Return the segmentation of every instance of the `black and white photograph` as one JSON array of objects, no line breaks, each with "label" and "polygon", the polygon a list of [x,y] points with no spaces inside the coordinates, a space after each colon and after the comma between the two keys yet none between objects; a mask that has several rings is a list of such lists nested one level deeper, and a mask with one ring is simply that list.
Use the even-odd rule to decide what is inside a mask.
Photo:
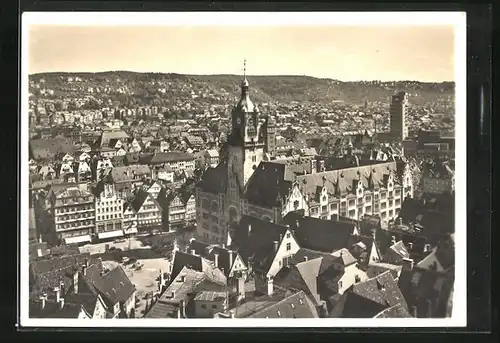
[{"label": "black and white photograph", "polygon": [[466,15],[459,12],[140,12],[27,12],[22,15],[21,179],[20,326],[139,327],[398,327],[466,326]]}]

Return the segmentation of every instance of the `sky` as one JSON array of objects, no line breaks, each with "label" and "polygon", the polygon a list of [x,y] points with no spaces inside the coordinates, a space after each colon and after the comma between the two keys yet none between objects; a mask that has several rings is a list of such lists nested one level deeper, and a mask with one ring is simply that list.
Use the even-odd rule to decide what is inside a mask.
[{"label": "sky", "polygon": [[337,79],[342,81],[377,80],[387,81],[410,80],[429,82],[454,81],[454,27],[445,25],[405,26],[338,26],[333,25],[303,26],[99,26],[80,26],[33,24],[28,28],[28,45],[29,73],[52,72],[93,72],[117,70],[190,74],[242,74],[243,60],[247,60],[247,75],[306,75],[316,77]]}]

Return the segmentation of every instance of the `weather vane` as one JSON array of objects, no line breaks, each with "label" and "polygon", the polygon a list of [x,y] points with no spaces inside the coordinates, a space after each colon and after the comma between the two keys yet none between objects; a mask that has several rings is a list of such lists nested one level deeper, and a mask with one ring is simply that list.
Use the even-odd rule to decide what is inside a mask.
[{"label": "weather vane", "polygon": [[243,71],[244,73],[244,77],[246,77],[246,59],[244,59],[244,66]]}]

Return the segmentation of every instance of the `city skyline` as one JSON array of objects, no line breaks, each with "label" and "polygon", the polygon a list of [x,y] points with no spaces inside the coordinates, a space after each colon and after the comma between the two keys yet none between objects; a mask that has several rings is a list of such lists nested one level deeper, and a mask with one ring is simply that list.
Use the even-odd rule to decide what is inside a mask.
[{"label": "city skyline", "polygon": [[[237,75],[243,73],[243,59],[247,60],[247,75],[301,75],[345,81],[408,81],[437,82],[454,81],[454,26],[333,26],[229,26],[88,26],[30,25],[29,30],[29,73],[66,72],[74,73],[116,71],[171,73],[198,75],[232,74]],[[269,56],[274,56],[274,62],[269,60]],[[216,52],[211,52],[217,44]],[[185,42],[197,42],[190,45]]]}]

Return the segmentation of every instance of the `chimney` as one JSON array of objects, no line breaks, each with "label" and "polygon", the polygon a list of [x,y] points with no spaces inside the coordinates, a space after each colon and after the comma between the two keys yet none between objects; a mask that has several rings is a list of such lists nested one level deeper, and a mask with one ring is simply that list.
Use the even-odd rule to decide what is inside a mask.
[{"label": "chimney", "polygon": [[279,241],[280,243],[283,239],[283,234],[280,234],[279,237]]},{"label": "chimney", "polygon": [[415,306],[412,306],[412,313],[414,318],[418,318],[418,315],[417,306],[413,305]]},{"label": "chimney", "polygon": [[59,301],[60,309],[62,310],[64,307],[64,298],[60,298]]},{"label": "chimney", "polygon": [[38,243],[42,244],[40,243],[43,243],[42,236],[40,235],[39,234]]},{"label": "chimney", "polygon": [[73,275],[73,290],[75,294],[78,294],[79,290],[78,288],[79,280],[79,272],[77,271],[75,271]]},{"label": "chimney", "polygon": [[60,288],[58,287],[54,287],[53,291],[54,291],[56,298],[56,299],[57,304],[60,300]]},{"label": "chimney", "polygon": [[192,248],[191,253],[192,255],[196,255],[196,251],[193,249]]},{"label": "chimney", "polygon": [[43,255],[43,253],[41,249],[39,247],[37,250],[37,257],[42,257]]},{"label": "chimney", "polygon": [[232,267],[234,260],[234,252],[231,250],[229,250],[229,268],[233,268]]},{"label": "chimney", "polygon": [[186,317],[185,308],[185,302],[182,298],[180,301],[179,307],[179,311],[181,318],[185,318]]},{"label": "chimney", "polygon": [[249,222],[248,227],[248,235],[250,235],[252,228],[251,224]]},{"label": "chimney", "polygon": [[267,292],[268,296],[271,296],[274,292],[273,278],[268,276],[267,283]]},{"label": "chimney", "polygon": [[214,263],[216,268],[220,267],[219,266],[219,255],[220,254],[216,253],[214,255]]},{"label": "chimney", "polygon": [[410,258],[403,258],[402,261],[402,265],[404,270],[412,270],[414,266],[414,260]]},{"label": "chimney", "polygon": [[45,308],[47,298],[47,294],[44,293],[43,295],[39,297],[39,299],[41,302],[41,310],[44,310]]},{"label": "chimney", "polygon": [[413,243],[411,242],[410,242],[406,245],[408,245],[408,250],[411,251],[412,251],[413,247]]},{"label": "chimney", "polygon": [[274,243],[274,251],[277,252],[279,243],[278,241],[276,241],[272,242]]},{"label": "chimney", "polygon": [[400,216],[398,219],[398,223],[399,225],[403,225],[402,219]]},{"label": "chimney", "polygon": [[82,275],[86,276],[87,266],[85,263],[83,266],[82,264]]}]

